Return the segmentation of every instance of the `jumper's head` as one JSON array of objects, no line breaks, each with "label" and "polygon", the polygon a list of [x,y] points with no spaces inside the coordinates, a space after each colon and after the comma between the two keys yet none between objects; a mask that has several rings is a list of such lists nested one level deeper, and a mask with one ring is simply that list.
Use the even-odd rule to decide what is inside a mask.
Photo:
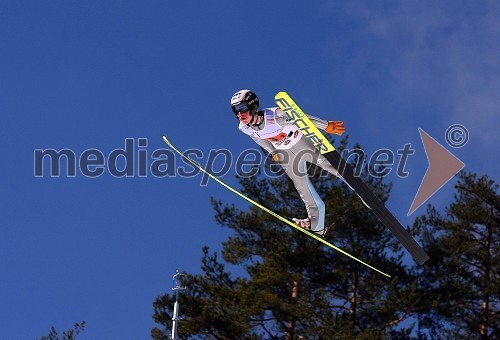
[{"label": "jumper's head", "polygon": [[231,98],[231,107],[233,112],[238,119],[238,114],[248,112],[252,117],[256,115],[259,107],[259,99],[255,93],[250,90],[240,90],[235,93]]}]

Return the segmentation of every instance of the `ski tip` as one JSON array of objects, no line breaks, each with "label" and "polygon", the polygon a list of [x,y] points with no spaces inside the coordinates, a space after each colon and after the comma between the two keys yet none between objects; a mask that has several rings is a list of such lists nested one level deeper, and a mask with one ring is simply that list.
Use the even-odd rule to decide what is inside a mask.
[{"label": "ski tip", "polygon": [[169,141],[165,135],[162,136],[162,137],[165,143],[168,143],[166,144],[171,145],[170,141]]}]

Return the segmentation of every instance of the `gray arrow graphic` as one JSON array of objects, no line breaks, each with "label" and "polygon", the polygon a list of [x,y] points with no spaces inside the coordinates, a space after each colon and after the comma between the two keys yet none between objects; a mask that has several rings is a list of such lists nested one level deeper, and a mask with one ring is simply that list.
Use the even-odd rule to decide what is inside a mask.
[{"label": "gray arrow graphic", "polygon": [[414,211],[424,203],[445,184],[458,172],[466,165],[451,153],[423,130],[419,127],[419,131],[429,163],[429,165],[408,213],[407,216],[411,215]]}]

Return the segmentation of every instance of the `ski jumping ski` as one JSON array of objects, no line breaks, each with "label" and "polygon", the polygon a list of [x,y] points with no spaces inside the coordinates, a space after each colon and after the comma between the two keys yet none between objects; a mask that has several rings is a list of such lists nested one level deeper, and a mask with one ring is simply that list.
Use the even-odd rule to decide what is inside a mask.
[{"label": "ski jumping ski", "polygon": [[343,159],[341,155],[323,135],[294,101],[290,97],[286,92],[279,92],[275,97],[276,104],[281,108],[302,132],[341,175],[345,181],[360,197],[364,202],[373,212],[390,230],[393,234],[412,256],[415,261],[421,266],[429,257],[426,253],[401,224],[370,189],[362,179],[354,175],[352,167]]},{"label": "ski jumping ski", "polygon": [[383,275],[387,277],[391,277],[390,275],[366,263],[352,255],[325,240],[316,234],[298,226],[294,223],[286,218],[276,213],[255,201],[240,192],[227,184],[212,174],[195,161],[185,155],[180,151],[170,142],[166,136],[162,136],[164,141],[171,149],[182,157],[187,162],[204,173],[224,187],[257,207],[268,213],[289,226],[304,233],[336,251],[341,253],[346,256]]}]

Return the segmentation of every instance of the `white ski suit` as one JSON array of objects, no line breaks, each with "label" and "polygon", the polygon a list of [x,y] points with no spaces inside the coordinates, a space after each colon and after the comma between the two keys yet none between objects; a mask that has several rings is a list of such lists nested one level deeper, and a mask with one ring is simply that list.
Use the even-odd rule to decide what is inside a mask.
[{"label": "white ski suit", "polygon": [[[314,148],[312,144],[293,123],[288,117],[286,113],[279,108],[267,108],[259,111],[259,115],[263,115],[263,121],[258,125],[247,125],[240,122],[239,127],[240,130],[251,137],[254,141],[265,149],[270,153],[277,156],[279,164],[283,167],[286,173],[292,180],[305,205],[311,224],[311,231],[320,231],[324,229],[325,204],[319,196],[309,180],[306,169],[306,162],[313,163],[336,176],[340,177],[338,173],[328,161]],[[307,115],[310,120],[319,128],[325,130],[329,122],[312,116]]]}]

